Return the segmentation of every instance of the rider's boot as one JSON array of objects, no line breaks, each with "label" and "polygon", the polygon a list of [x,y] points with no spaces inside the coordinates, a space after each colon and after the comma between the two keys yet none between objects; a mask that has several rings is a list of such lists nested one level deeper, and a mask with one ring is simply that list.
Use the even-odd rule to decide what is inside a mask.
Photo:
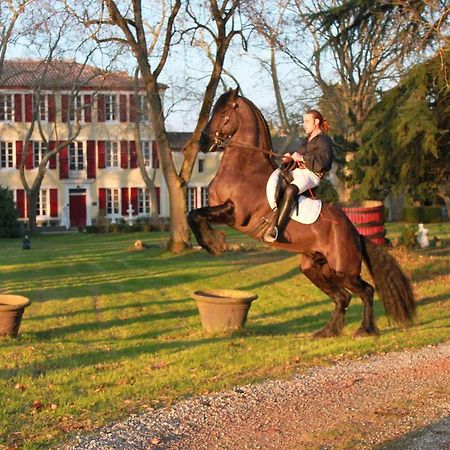
[{"label": "rider's boot", "polygon": [[268,229],[263,238],[265,242],[274,242],[280,238],[283,234],[286,227],[290,219],[294,203],[297,198],[299,191],[298,187],[296,185],[290,184],[285,191],[279,208],[277,226],[272,226]]}]

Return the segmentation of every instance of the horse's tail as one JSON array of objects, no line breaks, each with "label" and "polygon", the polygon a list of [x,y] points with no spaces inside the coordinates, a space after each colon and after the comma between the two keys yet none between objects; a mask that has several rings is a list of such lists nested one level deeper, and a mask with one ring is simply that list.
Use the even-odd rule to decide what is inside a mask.
[{"label": "horse's tail", "polygon": [[416,311],[414,294],[409,280],[393,256],[388,253],[384,248],[375,245],[366,238],[361,235],[361,242],[363,258],[371,274],[380,298],[382,301],[386,314],[398,323],[402,325],[407,325],[412,323],[414,319]]}]

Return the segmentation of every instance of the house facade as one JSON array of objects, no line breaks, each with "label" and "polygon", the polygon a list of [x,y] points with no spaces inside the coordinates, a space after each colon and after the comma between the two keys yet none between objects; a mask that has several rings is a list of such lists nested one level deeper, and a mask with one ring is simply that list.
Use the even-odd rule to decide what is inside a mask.
[{"label": "house facade", "polygon": [[[20,219],[26,221],[29,203],[18,168],[23,164],[25,177],[30,186],[35,180],[43,154],[56,148],[62,148],[47,163],[37,202],[37,225],[60,224],[69,227],[82,227],[92,225],[101,214],[114,223],[124,219],[129,221],[148,218],[155,210],[161,218],[170,216],[168,192],[159,163],[157,148],[142,85],[136,87],[135,79],[122,72],[105,72],[96,68],[67,61],[55,61],[50,64],[32,60],[6,60],[0,75],[0,184],[12,190]],[[220,162],[220,153],[198,156],[187,193],[187,210],[208,204],[207,187],[215,173]],[[143,158],[148,175],[155,185],[158,202],[153,205],[138,166],[136,144],[138,122]],[[176,166],[181,167],[183,157],[175,142],[173,158]],[[174,141],[179,137],[177,133],[169,136]],[[162,94],[167,86],[161,86]]]}]

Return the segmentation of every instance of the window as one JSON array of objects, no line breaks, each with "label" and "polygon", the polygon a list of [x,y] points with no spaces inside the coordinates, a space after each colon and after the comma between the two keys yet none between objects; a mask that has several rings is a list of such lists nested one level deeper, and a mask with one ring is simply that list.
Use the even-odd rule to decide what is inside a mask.
[{"label": "window", "polygon": [[118,142],[106,141],[105,144],[105,155],[106,167],[119,167],[119,147]]},{"label": "window", "polygon": [[77,120],[79,121],[83,121],[84,119],[84,107],[82,97],[81,95],[77,95],[73,97],[73,101],[70,101],[69,110],[69,119],[72,123],[73,122]]},{"label": "window", "polygon": [[0,142],[0,168],[12,168],[14,167],[13,162],[13,143],[11,142]]},{"label": "window", "polygon": [[138,192],[138,213],[141,214],[149,214],[150,212],[150,194],[148,189],[139,189]]},{"label": "window", "polygon": [[147,99],[145,95],[138,95],[138,104],[137,106],[141,121],[150,121],[150,117]]},{"label": "window", "polygon": [[13,117],[13,95],[11,94],[0,94],[0,121],[11,121]]},{"label": "window", "polygon": [[79,171],[84,170],[84,151],[82,142],[72,142],[69,146],[69,167],[71,171]]},{"label": "window", "polygon": [[34,168],[38,167],[44,156],[47,151],[47,149],[44,143],[42,142],[37,141],[33,141],[32,143],[33,151],[33,166]]},{"label": "window", "polygon": [[209,192],[208,187],[201,187],[201,207],[208,206],[209,196]]},{"label": "window", "polygon": [[119,197],[119,189],[106,189],[106,210],[107,214],[114,215],[119,214],[119,204],[120,206]]},{"label": "window", "polygon": [[43,94],[41,94],[39,99],[38,116],[41,122],[42,121],[47,121],[48,119],[48,96]]},{"label": "window", "polygon": [[105,95],[105,117],[106,121],[114,121],[118,120],[118,112],[117,95]]},{"label": "window", "polygon": [[186,203],[187,211],[189,211],[196,208],[196,188],[194,187],[188,187],[187,190],[186,199]]},{"label": "window", "polygon": [[204,171],[204,160],[202,159],[198,159],[198,171],[199,173],[203,173]]},{"label": "window", "polygon": [[48,190],[44,189],[40,189],[38,197],[37,199],[36,214],[38,216],[47,216],[48,212],[48,201],[49,197],[48,194]]},{"label": "window", "polygon": [[145,166],[150,167],[152,166],[152,142],[150,141],[142,141],[142,152]]}]

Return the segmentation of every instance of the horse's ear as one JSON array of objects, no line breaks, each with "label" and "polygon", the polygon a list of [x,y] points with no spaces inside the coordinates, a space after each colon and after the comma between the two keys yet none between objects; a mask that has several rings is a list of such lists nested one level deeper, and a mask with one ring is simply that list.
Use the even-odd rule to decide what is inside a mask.
[{"label": "horse's ear", "polygon": [[238,85],[233,91],[232,89],[232,94],[233,98],[237,98],[239,93],[240,88]]}]

